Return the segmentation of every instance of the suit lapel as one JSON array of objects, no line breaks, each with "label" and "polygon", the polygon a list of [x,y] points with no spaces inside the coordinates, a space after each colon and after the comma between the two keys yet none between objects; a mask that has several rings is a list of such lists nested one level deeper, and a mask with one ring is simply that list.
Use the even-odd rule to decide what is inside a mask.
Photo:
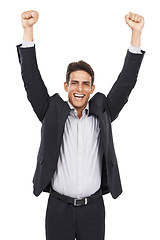
[{"label": "suit lapel", "polygon": [[98,117],[99,121],[100,131],[100,143],[102,147],[104,153],[105,145],[105,138],[106,140],[105,133],[105,125],[103,115],[104,115],[103,111],[102,113],[97,105],[96,107],[96,104],[89,102],[89,115],[93,115]]},{"label": "suit lapel", "polygon": [[61,112],[61,116],[59,122],[61,129],[60,128],[61,132],[63,132],[64,126],[67,118],[69,114],[71,109],[70,108],[67,102],[65,101],[62,108]]}]

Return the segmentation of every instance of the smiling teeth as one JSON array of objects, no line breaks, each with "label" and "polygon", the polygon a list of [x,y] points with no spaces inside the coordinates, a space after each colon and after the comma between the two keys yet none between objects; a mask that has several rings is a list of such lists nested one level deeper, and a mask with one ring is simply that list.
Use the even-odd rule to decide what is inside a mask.
[{"label": "smiling teeth", "polygon": [[75,97],[84,97],[84,95],[82,95],[74,94]]}]

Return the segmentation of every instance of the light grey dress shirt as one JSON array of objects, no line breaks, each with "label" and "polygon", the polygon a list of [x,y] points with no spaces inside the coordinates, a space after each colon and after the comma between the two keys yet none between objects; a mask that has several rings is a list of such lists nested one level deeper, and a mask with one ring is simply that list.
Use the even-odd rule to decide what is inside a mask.
[{"label": "light grey dress shirt", "polygon": [[[60,193],[71,197],[80,199],[89,196],[95,192],[100,188],[101,183],[102,161],[102,152],[100,144],[99,133],[100,130],[99,125],[99,121],[97,117],[88,115],[89,111],[89,103],[82,112],[82,116],[79,120],[76,109],[68,102],[71,109],[70,113],[66,121],[63,136],[62,143],[60,149],[60,153],[57,165],[57,168],[51,181],[52,188],[56,191]],[[133,53],[141,54],[141,50],[140,47],[136,48],[130,44],[129,51]],[[22,47],[34,47],[34,42],[28,42],[23,40]]]},{"label": "light grey dress shirt", "polygon": [[52,186],[54,190],[59,192],[65,195],[76,198],[81,198],[89,196],[95,192],[100,188],[101,181],[102,161],[102,152],[99,146],[99,131],[100,131],[98,118],[94,116],[88,116],[89,110],[89,106],[88,104],[82,113],[82,117],[79,119],[77,115],[77,112],[72,105],[68,102],[69,105],[72,110],[66,121],[63,136],[62,144],[60,149],[60,153],[58,161],[58,166],[52,180]]}]

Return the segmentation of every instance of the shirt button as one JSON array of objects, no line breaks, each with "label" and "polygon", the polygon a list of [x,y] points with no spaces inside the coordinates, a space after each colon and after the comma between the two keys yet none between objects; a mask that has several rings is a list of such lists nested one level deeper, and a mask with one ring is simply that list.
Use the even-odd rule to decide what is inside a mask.
[{"label": "shirt button", "polygon": [[79,180],[78,184],[82,183],[80,182]]},{"label": "shirt button", "polygon": [[82,150],[78,151],[81,153],[82,153]]},{"label": "shirt button", "polygon": [[82,138],[82,136],[78,136],[81,138]]}]

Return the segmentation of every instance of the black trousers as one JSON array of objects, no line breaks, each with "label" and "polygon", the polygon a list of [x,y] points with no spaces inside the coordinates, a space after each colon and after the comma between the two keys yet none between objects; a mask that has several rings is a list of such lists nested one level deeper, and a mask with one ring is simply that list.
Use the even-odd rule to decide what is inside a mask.
[{"label": "black trousers", "polygon": [[49,196],[46,214],[46,240],[76,240],[74,239],[81,240],[104,240],[105,234],[105,207],[104,203],[103,196],[98,197],[86,205],[79,206],[75,206],[69,203],[65,203],[61,200],[55,197],[50,194]]}]

